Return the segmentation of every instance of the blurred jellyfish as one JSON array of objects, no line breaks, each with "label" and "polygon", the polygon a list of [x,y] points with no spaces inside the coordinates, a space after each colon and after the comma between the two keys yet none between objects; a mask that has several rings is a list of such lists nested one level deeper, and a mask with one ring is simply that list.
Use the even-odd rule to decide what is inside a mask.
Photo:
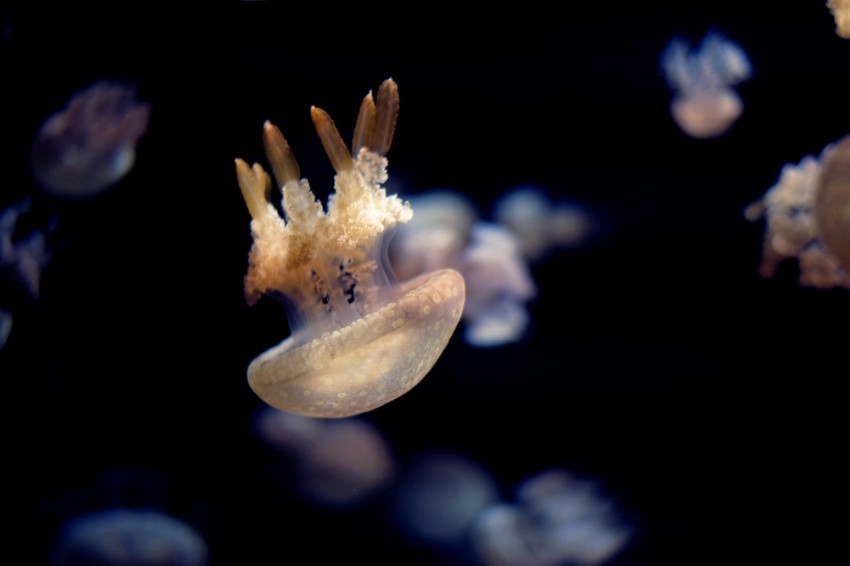
[{"label": "blurred jellyfish", "polygon": [[520,339],[529,323],[529,316],[525,304],[536,296],[536,288],[515,237],[508,229],[495,224],[477,223],[472,227],[470,243],[463,255],[461,271],[467,284],[467,299],[463,318],[466,325],[464,336],[467,342],[476,346],[497,346]]},{"label": "blurred jellyfish", "polygon": [[393,504],[393,523],[407,535],[416,540],[446,550],[457,550],[467,542],[470,529],[477,515],[498,499],[498,491],[492,475],[479,464],[466,457],[448,453],[434,453],[421,456],[415,461],[398,488]]},{"label": "blurred jellyfish", "polygon": [[416,211],[411,223],[399,227],[390,250],[391,263],[398,277],[403,280],[419,274],[423,269],[451,268],[460,272],[466,282],[466,301],[462,316],[465,326],[464,338],[467,343],[478,347],[498,346],[521,339],[527,329],[529,318],[525,304],[536,296],[536,289],[516,236],[505,227],[476,220],[477,215],[472,204],[461,194],[441,190],[411,199]]},{"label": "blurred jellyfish", "polygon": [[383,436],[377,428],[364,419],[352,418],[330,421],[313,419],[277,410],[268,407],[261,410],[256,421],[257,431],[264,440],[292,459],[295,485],[300,494],[313,501],[325,505],[343,507],[361,504],[384,489],[394,480],[396,471],[393,456]]},{"label": "blurred jellyfish", "polygon": [[592,230],[592,218],[586,210],[574,203],[552,203],[540,189],[526,187],[520,187],[507,193],[497,202],[494,212],[494,220],[509,229],[519,240],[522,252],[529,261],[539,261],[552,247],[572,247],[584,242]]},{"label": "blurred jellyfish", "polygon": [[113,509],[94,513],[73,519],[63,526],[53,546],[51,560],[52,566],[69,566],[83,564],[93,564],[113,566],[205,566],[208,562],[208,548],[202,536],[191,526],[173,517],[154,510],[132,509]]},{"label": "blurred jellyfish", "polygon": [[[36,231],[24,238],[15,239],[15,229],[19,216],[27,212],[30,206],[30,200],[26,199],[0,212],[0,279],[13,288],[19,290],[28,298],[34,300],[39,297],[41,274],[49,258],[44,232]],[[4,345],[12,327],[12,313],[0,307],[0,349]]]},{"label": "blurred jellyfish", "polygon": [[72,97],[64,110],[49,117],[37,135],[32,148],[32,161],[34,176],[43,189],[52,194],[67,197],[84,197],[93,195],[110,187],[128,173],[135,161],[135,146],[147,129],[150,112],[150,105],[136,101],[134,87],[101,80]]},{"label": "blurred jellyfish", "polygon": [[850,0],[827,0],[827,6],[831,11],[835,19],[836,25],[836,34],[845,39],[850,39]]},{"label": "blurred jellyfish", "polygon": [[539,474],[525,481],[518,487],[515,504],[499,503],[491,506],[481,514],[475,524],[473,533],[474,544],[481,562],[486,565],[553,566],[568,564],[587,566],[599,564],[611,558],[625,546],[631,536],[631,530],[622,524],[612,503],[601,497],[592,483],[578,478],[563,470],[553,469]]},{"label": "blurred jellyfish", "polygon": [[751,77],[751,65],[744,51],[730,40],[716,33],[708,33],[697,49],[689,52],[689,44],[678,38],[672,38],[661,56],[661,65],[665,78],[675,92],[671,107],[671,112],[676,122],[683,131],[694,138],[712,138],[724,134],[740,116],[743,110],[743,102],[736,92],[730,87]]},{"label": "blurred jellyfish", "polygon": [[850,135],[826,147],[818,159],[807,155],[798,165],[784,165],[778,182],[768,190],[763,198],[747,207],[744,215],[753,222],[764,216],[767,223],[759,272],[767,279],[775,274],[778,264],[787,258],[799,258],[800,285],[823,288],[840,287],[850,288]]}]

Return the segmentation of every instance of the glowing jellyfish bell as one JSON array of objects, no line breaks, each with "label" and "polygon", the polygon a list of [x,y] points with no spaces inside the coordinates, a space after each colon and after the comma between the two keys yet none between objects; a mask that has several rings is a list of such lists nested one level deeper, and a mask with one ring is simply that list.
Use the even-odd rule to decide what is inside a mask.
[{"label": "glowing jellyfish bell", "polygon": [[661,65],[666,79],[675,92],[671,105],[671,114],[678,125],[685,133],[695,138],[710,138],[717,137],[727,132],[743,112],[743,101],[731,86],[751,77],[751,65],[744,51],[730,40],[716,33],[708,33],[697,50],[689,51],[689,46],[679,38],[672,39],[662,54]]},{"label": "glowing jellyfish bell", "polygon": [[258,163],[251,168],[242,160],[236,159],[237,179],[250,212],[253,240],[245,283],[247,300],[252,304],[264,293],[283,299],[293,335],[254,359],[248,369],[248,383],[261,399],[278,409],[308,416],[344,417],[372,410],[408,392],[432,369],[460,320],[466,292],[462,275],[451,269],[434,270],[402,283],[396,281],[386,257],[389,230],[412,217],[412,209],[395,195],[387,196],[383,184],[387,179],[385,154],[389,149],[396,124],[399,97],[396,83],[390,79],[381,84],[376,101],[370,92],[364,99],[356,123],[351,154],[329,115],[317,107],[310,109],[314,125],[335,170],[335,193],[328,198],[327,212],[313,195],[306,179],[299,179],[299,168],[282,133],[268,121],[264,127],[264,148],[283,195],[284,220],[267,199],[272,180]]}]

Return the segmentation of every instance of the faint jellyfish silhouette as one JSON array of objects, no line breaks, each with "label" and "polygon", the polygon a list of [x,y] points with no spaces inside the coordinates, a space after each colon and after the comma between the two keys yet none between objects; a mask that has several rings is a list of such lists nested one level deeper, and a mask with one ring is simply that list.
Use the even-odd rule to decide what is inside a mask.
[{"label": "faint jellyfish silhouette", "polygon": [[712,138],[724,134],[740,116],[743,110],[743,103],[740,96],[730,87],[751,77],[751,65],[744,51],[730,40],[716,33],[708,33],[695,51],[689,52],[689,44],[678,38],[673,38],[666,47],[660,59],[664,77],[675,92],[671,105],[671,112],[676,122],[683,131],[694,138]]},{"label": "faint jellyfish silhouette", "polygon": [[485,508],[498,499],[498,489],[490,472],[476,462],[464,456],[448,453],[436,452],[419,456],[413,463],[398,487],[392,506],[392,519],[394,525],[411,538],[443,550],[459,550],[466,544],[470,529],[477,515]]},{"label": "faint jellyfish silhouette", "polygon": [[841,140],[826,147],[818,159],[807,155],[798,165],[784,165],[778,182],[768,190],[763,198],[747,207],[744,213],[747,219],[754,221],[764,216],[767,222],[759,273],[768,279],[774,275],[779,264],[787,258],[799,258],[800,285],[823,288],[838,287],[850,287],[850,197],[850,135]]},{"label": "faint jellyfish silhouette", "polygon": [[625,546],[632,534],[631,529],[623,525],[612,503],[598,494],[596,488],[591,482],[579,479],[564,470],[552,469],[541,473],[521,483],[517,489],[515,504],[499,503],[482,512],[473,528],[473,540],[481,562],[487,565],[554,566],[566,564],[592,566],[610,559]]},{"label": "faint jellyfish silhouette", "polygon": [[87,197],[107,189],[126,175],[135,162],[135,147],[147,129],[151,106],[135,100],[135,88],[119,83],[100,81],[73,96],[64,110],[49,117],[36,136],[31,153],[34,176],[42,188],[49,193],[65,197]]},{"label": "faint jellyfish silhouette", "polygon": [[409,202],[415,213],[410,222],[398,227],[389,249],[393,270],[400,279],[405,280],[427,272],[448,267],[461,271],[461,259],[464,251],[469,242],[469,235],[472,227],[477,220],[477,213],[473,204],[465,196],[450,190],[438,189],[412,197]]},{"label": "faint jellyfish silhouette", "polygon": [[82,564],[93,564],[115,566],[205,566],[208,562],[208,548],[203,538],[194,528],[182,521],[155,510],[119,508],[96,512],[70,520],[61,529],[54,543],[51,554],[51,565],[56,566],[70,566]]},{"label": "faint jellyfish silhouette", "polygon": [[260,398],[276,408],[308,416],[344,417],[372,410],[408,392],[431,370],[448,342],[461,316],[464,300],[464,283],[461,274],[448,268],[427,273],[397,284],[386,256],[386,236],[394,226],[411,220],[411,207],[382,188],[387,179],[386,158],[394,132],[399,102],[397,86],[390,78],[381,85],[375,102],[370,92],[363,100],[355,129],[351,154],[327,112],[313,106],[310,116],[335,170],[335,192],[328,200],[327,213],[313,195],[306,179],[299,180],[299,168],[282,133],[268,121],[264,127],[265,151],[283,195],[284,220],[267,200],[272,180],[258,163],[251,168],[241,159],[235,160],[238,181],[252,218],[251,227],[254,240],[245,283],[247,299],[253,304],[263,293],[282,297],[293,335],[255,359],[248,368],[248,382]]},{"label": "faint jellyfish silhouette", "polygon": [[850,39],[850,0],[827,0],[827,5],[832,13],[836,23],[836,34],[845,39]]},{"label": "faint jellyfish silhouette", "polygon": [[[35,231],[23,238],[15,238],[15,231],[18,218],[29,210],[30,204],[29,198],[24,200],[0,212],[0,278],[13,289],[18,290],[25,296],[32,300],[38,299],[40,290],[41,274],[49,259],[45,234],[40,231]],[[12,327],[13,313],[0,307],[0,349],[4,346]]]},{"label": "faint jellyfish silhouette", "polygon": [[551,202],[542,190],[529,187],[520,187],[508,192],[499,199],[494,210],[494,220],[509,229],[519,240],[523,254],[532,262],[538,261],[553,248],[578,246],[586,241],[593,229],[593,219],[585,209],[576,204],[567,202],[557,203]]},{"label": "faint jellyfish silhouette", "polygon": [[528,326],[529,316],[525,304],[534,298],[537,290],[521,253],[515,236],[506,228],[495,224],[477,223],[471,230],[471,241],[464,253],[462,272],[467,283],[468,292],[464,315],[466,327],[464,335],[467,342],[477,346],[497,346],[520,339]]},{"label": "faint jellyfish silhouette", "polygon": [[521,339],[530,321],[524,305],[536,295],[536,289],[515,235],[502,226],[477,221],[474,207],[466,198],[455,192],[440,190],[415,197],[416,215],[410,223],[399,227],[398,234],[390,248],[394,268],[408,276],[416,275],[425,269],[451,268],[460,272],[466,283],[466,301],[463,313],[465,327],[464,338],[467,343],[478,347],[498,346]]},{"label": "faint jellyfish silhouette", "polygon": [[319,420],[279,411],[270,407],[263,407],[257,419],[257,430],[264,440],[291,459],[293,465],[294,485],[301,495],[317,503],[338,507],[349,507],[361,504],[378,494],[394,480],[396,471],[392,453],[380,431],[366,420],[357,417],[338,420]]}]

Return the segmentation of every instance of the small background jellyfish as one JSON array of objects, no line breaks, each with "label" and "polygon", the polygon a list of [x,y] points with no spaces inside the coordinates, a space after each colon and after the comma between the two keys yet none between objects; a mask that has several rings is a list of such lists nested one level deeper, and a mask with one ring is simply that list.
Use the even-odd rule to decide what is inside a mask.
[{"label": "small background jellyfish", "polygon": [[261,438],[289,462],[288,471],[276,469],[282,483],[286,481],[303,496],[319,504],[334,507],[352,507],[363,504],[387,488],[395,479],[397,471],[393,455],[382,433],[365,418],[352,417],[339,420],[316,419],[284,412],[265,406],[258,413],[255,427]]},{"label": "small background jellyfish", "polygon": [[485,509],[475,522],[473,539],[482,565],[516,565],[555,566],[567,564],[590,566],[605,563],[623,549],[633,535],[632,529],[625,525],[613,503],[604,497],[592,482],[577,477],[563,469],[551,469],[537,474],[521,482],[516,491],[516,502],[499,502]]},{"label": "small background jellyfish", "polygon": [[450,267],[462,273],[466,282],[466,301],[463,314],[465,342],[476,347],[494,347],[518,341],[524,337],[531,322],[526,305],[537,297],[537,290],[530,268],[532,263],[541,261],[553,249],[578,246],[587,239],[593,230],[591,215],[577,204],[551,203],[542,190],[528,187],[522,187],[508,192],[497,201],[494,213],[495,223],[480,220],[474,204],[458,191],[436,190],[420,194],[410,199],[415,212],[412,221],[398,228],[390,247],[391,259],[396,276],[404,280],[431,269]]},{"label": "small background jellyfish", "polygon": [[[26,199],[0,212],[0,283],[5,291],[0,298],[0,349],[4,346],[12,329],[13,313],[5,309],[3,303],[13,298],[17,304],[22,300],[33,301],[39,298],[41,283],[41,274],[49,259],[45,232],[36,230],[23,237],[17,235],[15,230],[19,217],[30,209],[30,201]],[[5,307],[12,308],[10,303]]]},{"label": "small background jellyfish", "polygon": [[63,526],[54,544],[51,556],[51,566],[72,566],[82,564],[99,564],[113,566],[205,566],[208,562],[208,550],[204,539],[194,528],[182,521],[156,510],[116,508],[84,515],[71,520]]},{"label": "small background jellyfish", "polygon": [[129,172],[135,161],[136,145],[147,130],[151,106],[136,100],[134,87],[109,81],[99,81],[73,96],[65,109],[50,116],[39,131],[33,144],[31,157],[34,176],[44,190],[54,195],[68,197],[88,197],[111,187]]},{"label": "small background jellyfish", "polygon": [[485,508],[498,500],[499,494],[497,483],[490,472],[478,462],[467,456],[444,451],[435,451],[416,456],[393,495],[391,510],[391,522],[397,531],[421,544],[427,545],[443,553],[450,551],[459,556],[471,556],[469,545],[471,529],[477,517]]},{"label": "small background jellyfish", "polygon": [[724,134],[740,116],[743,111],[743,102],[738,94],[731,87],[751,76],[751,65],[744,51],[730,40],[716,33],[708,33],[696,49],[691,50],[686,42],[679,38],[673,38],[664,50],[661,59],[661,65],[665,78],[675,92],[670,108],[674,120],[685,133],[696,138],[713,138]]}]

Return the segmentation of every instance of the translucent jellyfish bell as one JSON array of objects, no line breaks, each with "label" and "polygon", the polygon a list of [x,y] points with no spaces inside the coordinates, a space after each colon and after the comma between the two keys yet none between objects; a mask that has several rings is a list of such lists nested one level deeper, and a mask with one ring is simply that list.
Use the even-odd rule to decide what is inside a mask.
[{"label": "translucent jellyfish bell", "polygon": [[677,37],[672,39],[662,54],[661,65],[666,79],[675,92],[671,105],[671,113],[675,121],[684,132],[695,138],[712,138],[724,134],[740,116],[743,111],[743,102],[731,86],[749,78],[751,74],[751,65],[745,53],[738,45],[718,34],[710,33],[703,40],[697,50],[689,51],[689,45]]},{"label": "translucent jellyfish bell", "polygon": [[135,161],[136,145],[147,130],[150,113],[150,105],[138,102],[135,97],[135,89],[130,86],[101,80],[71,98],[66,109],[51,116],[43,125],[34,142],[31,155],[34,175],[43,189],[52,194],[65,197],[88,197],[111,187],[129,172]]},{"label": "translucent jellyfish bell", "polygon": [[350,154],[328,113],[316,107],[311,108],[312,119],[335,172],[335,193],[329,197],[327,210],[316,200],[306,179],[299,179],[299,168],[282,133],[268,121],[264,127],[264,147],[275,177],[282,191],[285,220],[267,200],[272,180],[258,163],[251,168],[242,160],[236,159],[237,179],[250,212],[253,240],[245,283],[247,299],[253,304],[263,293],[278,296],[285,304],[293,335],[255,359],[248,368],[248,383],[261,399],[278,409],[308,416],[344,417],[372,410],[408,392],[431,370],[448,342],[461,317],[465,293],[463,276],[449,268],[429,272],[402,283],[396,281],[386,257],[387,235],[395,225],[409,221],[413,210],[394,195],[387,196],[383,184],[387,179],[385,155],[390,146],[397,118],[399,97],[396,83],[389,79],[381,85],[376,101],[370,92],[362,101]]}]

